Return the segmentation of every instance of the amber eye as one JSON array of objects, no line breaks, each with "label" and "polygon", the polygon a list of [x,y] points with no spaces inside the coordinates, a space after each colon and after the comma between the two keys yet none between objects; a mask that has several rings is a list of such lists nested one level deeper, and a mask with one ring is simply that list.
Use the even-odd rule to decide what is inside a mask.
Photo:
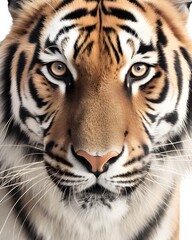
[{"label": "amber eye", "polygon": [[53,62],[49,64],[48,69],[50,74],[55,78],[61,78],[66,74],[67,70],[67,68],[65,64],[59,61],[55,61],[57,62]]},{"label": "amber eye", "polygon": [[130,70],[130,76],[133,78],[141,78],[146,77],[144,76],[148,73],[149,67],[147,64],[141,63],[137,63],[133,65]]}]

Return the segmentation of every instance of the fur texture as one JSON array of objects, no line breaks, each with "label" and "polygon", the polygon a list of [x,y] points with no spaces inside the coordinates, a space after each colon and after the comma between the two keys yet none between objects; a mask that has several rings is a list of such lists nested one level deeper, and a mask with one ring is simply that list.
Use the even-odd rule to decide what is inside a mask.
[{"label": "fur texture", "polygon": [[[28,240],[30,239],[53,240],[173,240],[178,228],[178,187],[180,176],[190,168],[191,144],[191,59],[192,45],[185,28],[187,16],[186,5],[178,1],[160,0],[119,0],[115,1],[105,0],[101,1],[75,0],[34,0],[32,1],[10,1],[10,10],[13,17],[13,25],[10,33],[0,45],[0,78],[1,98],[0,102],[1,116],[1,150],[0,231],[0,239]],[[62,68],[65,72],[60,75]]]}]

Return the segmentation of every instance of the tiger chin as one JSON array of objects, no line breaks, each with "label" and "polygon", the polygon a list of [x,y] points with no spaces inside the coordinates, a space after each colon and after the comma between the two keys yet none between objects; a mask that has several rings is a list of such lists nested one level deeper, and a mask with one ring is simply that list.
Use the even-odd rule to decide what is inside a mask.
[{"label": "tiger chin", "polygon": [[13,22],[10,32],[0,46],[0,141],[0,240],[162,240],[177,240],[179,235],[179,186],[180,176],[186,173],[191,167],[191,110],[192,98],[191,87],[192,45],[186,29],[190,1],[164,0],[159,1],[155,0],[41,0],[10,0],[8,3]]}]

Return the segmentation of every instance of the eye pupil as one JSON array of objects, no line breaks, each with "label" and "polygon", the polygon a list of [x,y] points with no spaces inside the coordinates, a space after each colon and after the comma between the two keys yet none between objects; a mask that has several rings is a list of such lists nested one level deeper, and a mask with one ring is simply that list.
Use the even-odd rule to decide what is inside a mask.
[{"label": "eye pupil", "polygon": [[57,77],[62,77],[66,74],[67,68],[65,64],[61,62],[57,61],[52,63],[51,63],[49,67],[49,71],[53,77],[59,78]]},{"label": "eye pupil", "polygon": [[137,63],[133,65],[130,71],[130,76],[133,78],[140,78],[146,76],[144,75],[148,72],[149,66],[148,68],[147,64],[141,63]]}]

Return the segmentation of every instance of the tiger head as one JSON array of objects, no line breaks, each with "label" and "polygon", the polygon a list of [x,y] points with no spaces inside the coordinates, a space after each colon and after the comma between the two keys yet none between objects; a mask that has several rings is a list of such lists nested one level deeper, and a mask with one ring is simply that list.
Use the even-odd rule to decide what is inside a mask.
[{"label": "tiger head", "polygon": [[189,125],[190,112],[187,106],[190,100],[191,60],[190,52],[192,48],[190,41],[185,29],[187,8],[183,5],[178,7],[175,1],[163,0],[159,1],[149,0],[88,1],[84,0],[49,0],[45,1],[33,0],[10,4],[10,8],[13,18],[13,27],[1,46],[1,55],[4,59],[1,63],[1,81],[3,81],[2,106],[3,115],[1,120],[5,124],[13,115],[13,120],[10,124],[7,138],[11,139],[13,135],[17,141],[36,146],[43,146],[44,154],[42,161],[46,172],[62,194],[62,200],[69,199],[70,195],[74,195],[83,207],[103,205],[110,206],[117,201],[127,201],[127,196],[133,196],[140,186],[150,179],[150,175],[158,165],[168,165],[165,154],[167,144],[170,151],[179,147],[178,143],[185,134],[185,130]]}]

